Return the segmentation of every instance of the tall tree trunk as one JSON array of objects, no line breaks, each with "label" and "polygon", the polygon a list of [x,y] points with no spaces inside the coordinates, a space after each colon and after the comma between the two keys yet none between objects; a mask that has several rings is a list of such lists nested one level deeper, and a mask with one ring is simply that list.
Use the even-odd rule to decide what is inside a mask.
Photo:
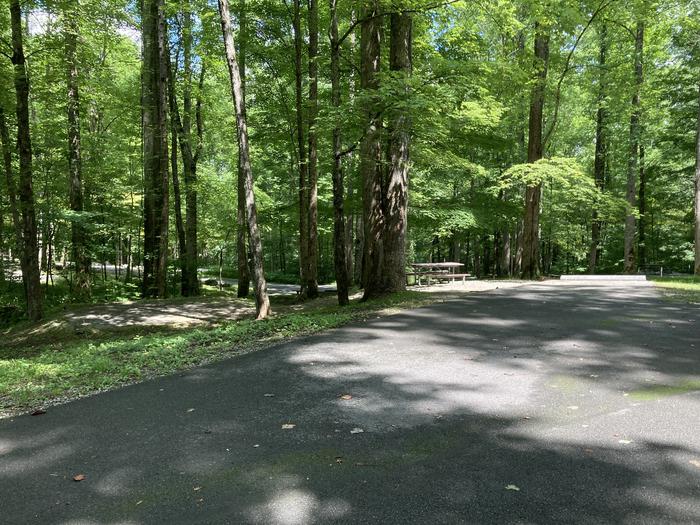
[{"label": "tall tree trunk", "polygon": [[[246,239],[246,229],[245,175],[240,157],[239,158],[238,166],[237,189],[237,258],[238,278],[237,297],[247,297],[249,293],[250,274],[248,262],[248,253]],[[241,81],[241,89],[245,104],[246,70],[247,19],[246,0],[240,0],[239,9],[239,61]]]},{"label": "tall tree trunk", "polygon": [[2,148],[4,171],[14,234],[14,247],[13,252],[20,253],[22,249],[22,226],[18,207],[15,181],[12,166],[12,145],[11,145],[3,106],[0,104],[0,141]]},{"label": "tall tree trunk", "polygon": [[167,67],[169,59],[166,52],[166,32],[163,0],[142,0],[142,25],[143,57],[142,84],[144,171],[144,268],[142,294],[146,297],[166,297],[168,225],[168,209],[169,177],[168,168]]},{"label": "tall tree trunk", "polygon": [[[175,76],[170,74],[170,107],[173,114],[172,120],[175,124],[173,132],[178,135],[181,152],[186,199],[186,217],[183,225],[181,210],[181,205],[176,203],[176,211],[180,213],[178,229],[181,249],[180,255],[182,274],[181,291],[183,296],[195,296],[200,294],[198,275],[197,246],[197,204],[196,173],[198,160],[202,144],[201,98],[205,68],[203,64],[201,68],[195,112],[197,135],[197,145],[193,147],[193,140],[191,127],[192,113],[192,26],[191,7],[189,1],[185,1],[183,5],[183,115],[181,119],[174,92]],[[181,192],[178,191],[173,193],[179,200]],[[174,183],[177,177],[173,177]]]},{"label": "tall tree trunk", "polygon": [[293,26],[294,32],[295,62],[295,101],[297,136],[297,147],[299,178],[299,258],[301,290],[299,294],[301,298],[306,298],[308,294],[308,279],[309,229],[308,225],[309,213],[309,203],[307,183],[308,165],[307,165],[303,127],[302,74],[302,44],[303,38],[301,26],[300,0],[294,0]]},{"label": "tall tree trunk", "polygon": [[[405,253],[407,222],[410,128],[410,119],[406,107],[398,107],[391,112],[389,118],[389,171],[384,202],[385,231],[383,237],[382,284],[382,292],[387,293],[406,290]],[[412,17],[408,12],[391,13],[390,26],[390,70],[402,76],[402,93],[398,96],[404,100],[408,94],[408,81],[412,71]]]},{"label": "tall tree trunk", "polygon": [[69,199],[72,213],[71,222],[71,233],[72,259],[75,266],[75,276],[73,284],[73,294],[78,300],[83,301],[90,295],[90,269],[91,264],[87,249],[87,237],[84,218],[80,216],[84,210],[84,200],[82,179],[79,104],[77,45],[79,32],[78,21],[78,14],[79,5],[78,0],[71,0],[66,11],[67,19],[65,34],[65,52],[67,67],[67,86],[68,102],[67,106],[68,136]]},{"label": "tall tree trunk", "polygon": [[306,278],[307,276],[306,293],[308,298],[318,298],[318,285],[317,281],[318,265],[318,192],[317,188],[318,170],[318,156],[316,122],[318,111],[318,27],[319,23],[318,0],[308,0],[308,28],[309,32],[308,59],[309,84],[308,91],[308,181],[307,189],[308,195],[308,249]]},{"label": "tall tree trunk", "polygon": [[218,0],[221,22],[231,86],[232,97],[235,106],[239,152],[245,177],[246,213],[250,243],[253,259],[253,276],[255,288],[257,319],[262,319],[268,316],[271,312],[264,273],[262,245],[257,222],[257,214],[253,186],[253,177],[250,159],[246,115],[240,74],[236,57],[236,53],[230,19],[228,0]]},{"label": "tall tree trunk", "polygon": [[[334,266],[337,289],[338,302],[342,306],[349,304],[349,270],[347,262],[346,239],[346,230],[344,210],[344,176],[342,162],[342,143],[341,130],[337,115],[332,133],[333,155],[332,180],[333,184],[334,226]],[[330,35],[331,57],[331,102],[334,108],[339,108],[341,102],[340,69],[340,52],[338,31],[337,0],[330,0]]]},{"label": "tall tree trunk", "polygon": [[696,143],[695,182],[695,261],[694,272],[696,276],[700,276],[700,85],[699,83],[698,112],[697,124]]},{"label": "tall tree trunk", "polygon": [[636,221],[633,210],[637,207],[637,181],[639,165],[640,125],[641,112],[640,101],[640,94],[643,81],[643,56],[644,34],[644,21],[638,21],[636,27],[634,59],[634,89],[632,99],[632,113],[630,119],[630,142],[627,179],[626,198],[628,205],[628,211],[625,219],[624,240],[624,273],[635,273],[637,268],[635,252]]},{"label": "tall tree trunk", "polygon": [[[544,100],[549,58],[549,37],[537,23],[534,44],[536,78],[531,97],[529,118],[528,153],[527,162],[532,164],[543,157],[543,146],[542,133]],[[523,223],[523,232],[522,243],[523,247],[521,272],[523,278],[532,279],[539,277],[539,220],[542,183],[526,187],[525,200],[525,213]]]},{"label": "tall tree trunk", "polygon": [[178,243],[178,256],[181,273],[181,294],[187,297],[187,270],[185,258],[186,246],[186,242],[184,224],[182,216],[182,210],[181,195],[178,171],[177,152],[178,126],[176,119],[177,110],[176,105],[174,89],[175,83],[175,75],[171,71],[170,78],[170,86],[173,88],[168,90],[169,97],[171,128],[171,147],[170,151],[174,206],[177,239]]},{"label": "tall tree trunk", "polygon": [[383,185],[381,163],[381,112],[379,96],[380,44],[381,19],[378,15],[380,11],[377,0],[366,0],[362,15],[361,30],[361,89],[370,95],[366,113],[366,127],[360,150],[360,172],[363,190],[363,215],[364,237],[363,274],[362,283],[364,290],[363,300],[381,293],[382,245],[384,226],[384,216],[382,202],[382,193]]},{"label": "tall tree trunk", "polygon": [[645,225],[646,203],[646,182],[645,159],[645,149],[642,143],[643,137],[643,130],[640,130],[639,161],[639,165],[638,174],[639,178],[638,205],[639,218],[638,225],[637,252],[637,265],[643,267],[646,265],[646,236]]},{"label": "tall tree trunk", "polygon": [[[599,81],[597,101],[596,130],[594,169],[594,178],[596,187],[602,191],[605,187],[607,155],[607,137],[606,130],[607,104],[606,100],[607,94],[607,73],[606,69],[607,41],[607,29],[605,23],[600,28],[599,61]],[[598,217],[598,211],[594,210],[592,216],[591,241],[589,254],[588,269],[589,273],[595,274],[600,246],[601,223]]]},{"label": "tall tree trunk", "polygon": [[19,155],[19,199],[22,227],[22,249],[21,266],[28,316],[33,322],[43,317],[43,306],[38,255],[38,240],[32,176],[32,151],[29,116],[29,82],[25,61],[21,15],[19,0],[10,0],[10,5],[14,76],[14,83],[16,94],[16,109],[18,133],[17,144]]}]

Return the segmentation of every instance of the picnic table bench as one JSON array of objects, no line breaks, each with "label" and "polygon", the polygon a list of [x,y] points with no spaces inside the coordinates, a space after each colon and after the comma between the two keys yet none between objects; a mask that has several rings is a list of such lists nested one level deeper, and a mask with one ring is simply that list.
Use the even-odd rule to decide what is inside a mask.
[{"label": "picnic table bench", "polygon": [[428,286],[431,284],[431,280],[440,281],[449,281],[453,283],[460,278],[464,284],[467,278],[472,276],[468,273],[456,273],[455,270],[465,265],[454,262],[442,262],[440,263],[415,263],[411,265],[413,271],[407,273],[407,281],[409,276],[414,277],[416,284],[421,285],[424,278]]}]

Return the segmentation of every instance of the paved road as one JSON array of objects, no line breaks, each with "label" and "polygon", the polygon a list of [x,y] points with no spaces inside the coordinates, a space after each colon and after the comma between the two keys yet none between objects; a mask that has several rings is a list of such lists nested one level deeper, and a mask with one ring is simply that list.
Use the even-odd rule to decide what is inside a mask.
[{"label": "paved road", "polygon": [[[0,421],[0,521],[7,523],[78,523],[82,524],[225,523],[305,524],[314,523],[475,523],[700,523],[700,308],[665,302],[653,288],[638,284],[550,283],[477,295],[329,332],[169,377],[52,408],[45,415]],[[80,483],[70,479],[80,472],[87,477]]]}]

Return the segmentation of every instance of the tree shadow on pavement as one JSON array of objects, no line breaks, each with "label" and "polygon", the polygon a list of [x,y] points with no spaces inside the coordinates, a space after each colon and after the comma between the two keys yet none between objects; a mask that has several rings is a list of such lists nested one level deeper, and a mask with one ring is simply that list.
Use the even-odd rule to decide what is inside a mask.
[{"label": "tree shadow on pavement", "polygon": [[[651,385],[698,379],[700,364],[693,346],[700,309],[679,308],[642,289],[631,301],[629,288],[598,293],[585,288],[553,288],[542,286],[464,299],[350,326],[230,360],[53,408],[42,416],[0,421],[0,484],[3,518],[12,523],[480,523],[697,523],[700,519],[700,438],[697,434],[699,399],[694,390],[643,400],[633,394]],[[70,478],[80,472],[87,478],[79,483]]]}]

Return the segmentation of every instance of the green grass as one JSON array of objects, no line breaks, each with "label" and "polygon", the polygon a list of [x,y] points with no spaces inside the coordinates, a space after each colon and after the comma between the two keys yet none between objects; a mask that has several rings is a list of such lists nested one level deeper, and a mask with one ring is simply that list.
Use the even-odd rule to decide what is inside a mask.
[{"label": "green grass", "polygon": [[675,276],[671,277],[651,277],[655,285],[661,288],[665,295],[669,300],[689,303],[700,303],[700,278],[693,276]]},{"label": "green grass", "polygon": [[312,304],[300,311],[280,314],[263,321],[248,319],[230,322],[211,328],[190,329],[173,333],[130,334],[102,341],[97,337],[90,340],[69,340],[43,346],[0,349],[0,414],[10,414],[44,405],[51,402],[73,398],[156,376],[168,374],[200,364],[256,350],[291,337],[319,332],[372,316],[390,314],[406,308],[412,308],[443,301],[439,295],[417,292],[403,292],[374,301],[353,303],[346,307]]},{"label": "green grass", "polygon": [[686,381],[681,383],[673,385],[656,385],[634,391],[630,393],[632,398],[642,400],[655,400],[670,396],[683,394],[693,392],[700,391],[700,381]]}]

